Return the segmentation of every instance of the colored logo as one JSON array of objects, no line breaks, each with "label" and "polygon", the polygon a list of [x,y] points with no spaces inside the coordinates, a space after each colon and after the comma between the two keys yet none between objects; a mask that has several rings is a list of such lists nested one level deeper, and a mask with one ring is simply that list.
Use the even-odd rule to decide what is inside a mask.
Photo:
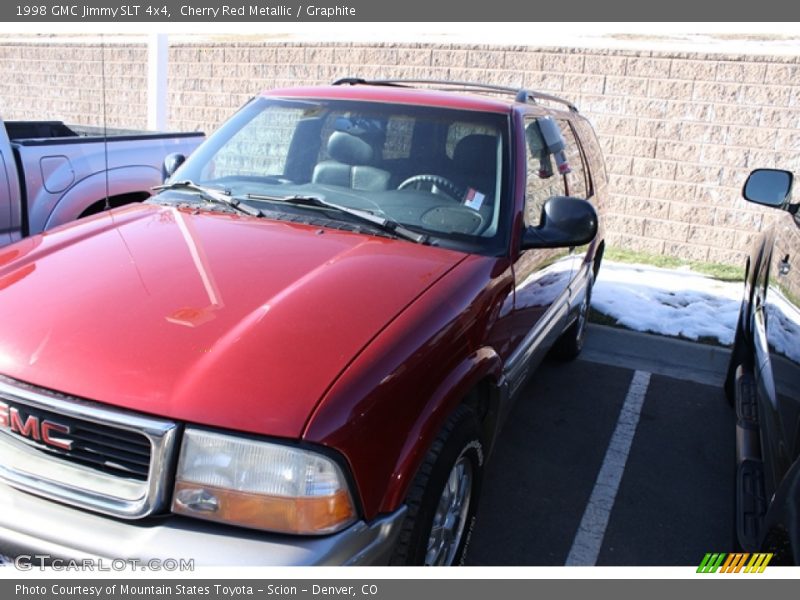
[{"label": "colored logo", "polygon": [[67,437],[71,432],[71,427],[48,420],[43,420],[33,415],[25,415],[16,408],[0,400],[0,430],[7,430],[14,434],[35,442],[40,442],[48,446],[68,451],[72,450],[73,440]]},{"label": "colored logo", "polygon": [[773,557],[773,553],[706,553],[702,561],[697,569],[697,573],[737,573],[741,572],[746,573],[763,573],[769,563]]}]

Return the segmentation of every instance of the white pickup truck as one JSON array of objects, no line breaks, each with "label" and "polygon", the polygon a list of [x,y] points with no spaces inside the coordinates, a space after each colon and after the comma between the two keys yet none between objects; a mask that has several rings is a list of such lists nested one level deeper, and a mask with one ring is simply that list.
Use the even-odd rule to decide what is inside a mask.
[{"label": "white pickup truck", "polygon": [[0,121],[0,246],[104,209],[147,199],[151,194],[151,188],[162,182],[162,162],[169,153],[187,155],[204,140],[204,133],[159,133],[80,126],[69,126],[59,121]]}]

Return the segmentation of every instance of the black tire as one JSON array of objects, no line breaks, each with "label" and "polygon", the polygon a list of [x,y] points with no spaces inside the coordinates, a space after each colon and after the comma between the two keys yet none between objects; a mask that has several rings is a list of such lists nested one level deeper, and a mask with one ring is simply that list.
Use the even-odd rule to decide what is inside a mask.
[{"label": "black tire", "polygon": [[562,334],[552,347],[551,355],[557,359],[566,361],[573,360],[578,357],[582,350],[584,344],[591,303],[591,295],[594,280],[592,276],[587,283],[587,288],[586,293],[579,309],[579,313],[576,319]]},{"label": "black tire", "polygon": [[[406,500],[407,512],[390,564],[397,565],[418,565],[435,564],[458,565],[463,563],[474,525],[483,475],[485,455],[478,422],[473,411],[462,405],[448,419],[428,453],[417,473]],[[450,496],[458,496],[462,484],[470,489],[467,499],[462,505],[457,518],[449,519],[454,525],[455,535],[441,537],[453,540],[448,544],[438,545],[432,533],[434,519],[442,517],[440,507],[448,504],[445,489],[447,482],[453,483],[451,476],[458,482],[456,493]],[[468,483],[460,477],[468,468],[471,474]],[[447,511],[448,518],[453,516]]]}]

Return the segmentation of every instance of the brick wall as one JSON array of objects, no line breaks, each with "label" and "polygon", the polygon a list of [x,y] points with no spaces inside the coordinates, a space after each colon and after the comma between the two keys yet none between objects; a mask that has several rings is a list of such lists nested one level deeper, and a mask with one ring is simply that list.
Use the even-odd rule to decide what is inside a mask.
[{"label": "brick wall", "polygon": [[109,84],[105,86],[105,104],[108,126],[146,128],[147,76],[147,50],[145,45],[115,45],[105,49],[105,61],[99,45],[56,44],[7,44],[0,41],[0,115],[5,119],[56,119],[74,123],[97,125],[102,123],[103,115],[104,77]]},{"label": "brick wall", "polygon": [[[612,184],[608,239],[612,245],[697,260],[740,265],[753,237],[773,218],[769,211],[747,204],[739,197],[742,184],[750,168],[776,166],[800,172],[800,57],[734,55],[591,49],[408,44],[282,44],[253,42],[176,44],[170,46],[169,100],[171,129],[211,130],[256,92],[263,88],[325,82],[344,76],[426,78],[479,81],[532,88],[564,96],[575,102],[594,124],[605,151]],[[57,118],[72,122],[98,124],[102,114],[101,54],[99,45],[17,44],[0,42],[0,77],[5,84],[0,95],[0,113],[6,118]],[[143,127],[146,121],[146,48],[142,45],[105,45],[107,123],[114,126]]]}]

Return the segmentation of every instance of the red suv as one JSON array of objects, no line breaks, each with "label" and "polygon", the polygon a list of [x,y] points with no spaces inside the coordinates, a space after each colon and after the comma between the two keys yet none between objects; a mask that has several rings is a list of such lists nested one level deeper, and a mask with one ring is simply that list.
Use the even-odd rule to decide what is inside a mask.
[{"label": "red suv", "polygon": [[513,400],[545,353],[574,357],[581,350],[593,281],[602,258],[603,238],[597,210],[603,203],[607,180],[599,145],[588,121],[563,99],[533,92],[474,84],[346,80],[325,87],[273,90],[245,105],[188,159],[169,157],[163,191],[144,204],[122,207],[10,246],[0,256],[0,481],[0,551],[8,556],[183,558],[206,564],[455,564],[461,561],[470,538],[486,459]]}]

